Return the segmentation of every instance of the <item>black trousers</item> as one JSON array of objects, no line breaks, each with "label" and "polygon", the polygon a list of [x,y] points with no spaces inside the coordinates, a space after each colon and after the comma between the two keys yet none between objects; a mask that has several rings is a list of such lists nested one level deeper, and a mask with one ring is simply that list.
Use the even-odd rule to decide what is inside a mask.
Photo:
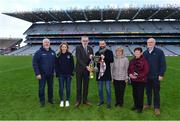
[{"label": "black trousers", "polygon": [[83,102],[84,104],[87,100],[88,93],[89,81],[89,72],[86,70],[83,71],[77,71],[76,74],[76,91],[77,95],[76,96],[76,100],[77,102],[81,102],[83,97]]},{"label": "black trousers", "polygon": [[125,80],[114,80],[113,84],[114,84],[115,93],[116,103],[117,104],[123,105],[124,101],[124,95],[126,84]]},{"label": "black trousers", "polygon": [[138,109],[142,110],[143,109],[144,97],[144,92],[146,83],[142,82],[138,82],[132,81],[132,86],[133,94],[134,106],[137,110]]}]

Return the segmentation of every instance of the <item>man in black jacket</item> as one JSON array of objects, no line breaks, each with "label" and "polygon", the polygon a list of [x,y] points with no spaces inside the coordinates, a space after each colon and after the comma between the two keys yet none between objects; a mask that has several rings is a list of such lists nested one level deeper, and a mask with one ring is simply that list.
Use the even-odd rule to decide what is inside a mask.
[{"label": "man in black jacket", "polygon": [[100,58],[99,62],[97,66],[98,67],[98,71],[96,75],[97,79],[96,79],[98,82],[98,88],[100,100],[100,102],[96,105],[100,106],[104,104],[103,86],[104,85],[106,86],[107,98],[107,109],[110,109],[111,107],[111,79],[112,79],[111,76],[111,71],[110,64],[114,62],[113,52],[107,48],[106,47],[106,42],[104,41],[99,41],[99,47],[100,47],[98,51],[97,51],[95,55],[98,56],[100,56]]},{"label": "man in black jacket", "polygon": [[48,102],[51,104],[53,104],[53,79],[55,67],[55,61],[56,55],[54,51],[50,48],[50,40],[46,38],[44,39],[43,40],[43,45],[35,54],[33,58],[33,67],[36,77],[39,82],[39,98],[41,107],[44,107],[45,103],[45,87],[47,81],[48,89]]},{"label": "man in black jacket", "polygon": [[160,115],[160,81],[163,80],[164,74],[166,70],[166,63],[165,56],[163,51],[155,47],[156,42],[154,38],[149,38],[147,41],[147,49],[144,53],[144,55],[148,62],[150,67],[150,69],[147,80],[146,95],[147,93],[147,105],[144,106],[144,109],[149,109],[151,107],[152,101],[152,93],[153,91],[154,101],[154,110],[155,115]]},{"label": "man in black jacket", "polygon": [[[89,39],[87,36],[82,36],[81,39],[81,45],[77,46],[76,49],[76,60],[77,58],[76,63],[76,82],[77,94],[75,107],[79,107],[79,106],[81,103],[82,98],[83,98],[83,104],[90,105],[92,104],[87,100],[88,92],[89,78],[89,74],[90,70],[91,70],[89,66],[90,60],[93,54],[93,50],[89,45],[88,47]],[[83,96],[82,97],[82,92],[83,92]],[[82,90],[83,88],[83,91]]]}]

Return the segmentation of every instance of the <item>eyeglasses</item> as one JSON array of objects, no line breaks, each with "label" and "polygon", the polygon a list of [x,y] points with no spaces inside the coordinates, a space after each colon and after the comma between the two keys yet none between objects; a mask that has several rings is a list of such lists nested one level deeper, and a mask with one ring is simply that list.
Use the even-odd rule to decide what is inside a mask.
[{"label": "eyeglasses", "polygon": [[155,43],[153,42],[146,42],[149,43]]},{"label": "eyeglasses", "polygon": [[88,42],[90,40],[80,40],[84,42]]}]

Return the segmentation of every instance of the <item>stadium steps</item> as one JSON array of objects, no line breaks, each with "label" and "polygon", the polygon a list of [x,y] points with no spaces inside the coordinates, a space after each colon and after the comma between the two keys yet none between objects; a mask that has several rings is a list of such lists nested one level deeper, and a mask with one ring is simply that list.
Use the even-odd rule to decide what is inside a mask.
[{"label": "stadium steps", "polygon": [[180,56],[180,54],[177,53],[171,50],[164,46],[162,47],[164,48],[168,51],[174,54],[175,55]]},{"label": "stadium steps", "polygon": [[31,47],[27,45],[22,47],[21,48],[10,53],[7,55],[17,55],[22,52],[30,48]]},{"label": "stadium steps", "polygon": [[177,56],[175,54],[165,49],[164,46],[159,45],[155,46],[160,49],[164,52],[165,56]]},{"label": "stadium steps", "polygon": [[71,53],[74,55],[75,55],[76,48],[74,48]]},{"label": "stadium steps", "polygon": [[130,50],[130,46],[127,46],[129,51],[132,55],[134,55],[131,49]]}]

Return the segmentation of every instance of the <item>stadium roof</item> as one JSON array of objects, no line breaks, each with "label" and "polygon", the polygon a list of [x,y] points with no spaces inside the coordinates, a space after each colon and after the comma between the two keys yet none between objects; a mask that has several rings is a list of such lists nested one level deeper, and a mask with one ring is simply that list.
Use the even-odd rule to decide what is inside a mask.
[{"label": "stadium roof", "polygon": [[146,8],[117,8],[97,9],[84,9],[64,10],[52,10],[46,11],[42,10],[36,11],[21,12],[3,13],[3,14],[14,17],[30,22],[34,23],[37,22],[62,22],[66,21],[71,22],[84,21],[88,22],[93,20],[97,20],[102,22],[105,20],[112,20],[116,21],[123,20],[134,20],[138,19],[149,20],[154,20],[158,19],[163,20],[169,19],[170,20],[172,19],[180,21],[180,7],[148,7]]}]

